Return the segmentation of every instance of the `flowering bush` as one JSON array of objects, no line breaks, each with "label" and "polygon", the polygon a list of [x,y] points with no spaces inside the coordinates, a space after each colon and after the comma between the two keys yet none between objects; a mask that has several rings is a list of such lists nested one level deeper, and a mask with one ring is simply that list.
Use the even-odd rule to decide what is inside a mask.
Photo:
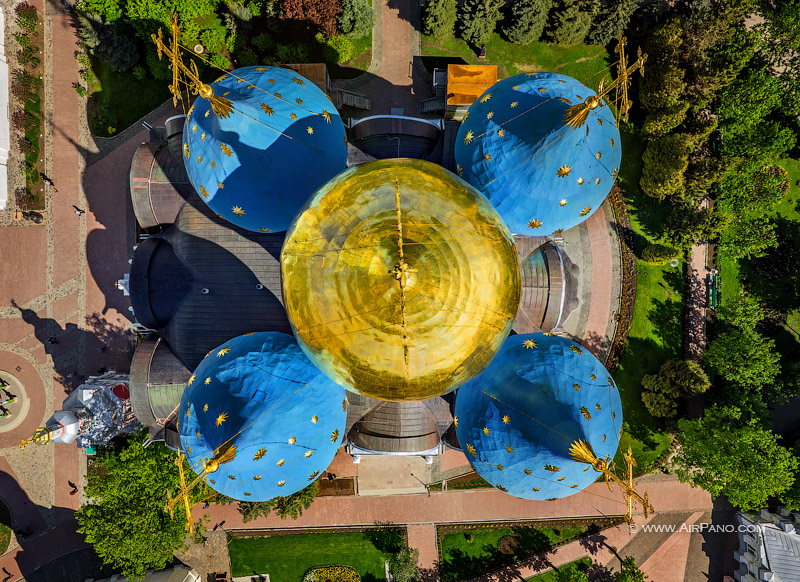
[{"label": "flowering bush", "polygon": [[24,136],[20,136],[18,139],[17,144],[20,150],[24,154],[31,154],[36,152],[36,147],[29,139]]},{"label": "flowering bush", "polygon": [[14,97],[23,102],[31,98],[36,93],[38,80],[36,78],[22,70],[15,70],[13,73],[13,77],[11,85],[11,92]]},{"label": "flowering bush", "polygon": [[350,566],[338,565],[329,565],[309,569],[303,578],[302,582],[360,582],[360,576],[356,570]]},{"label": "flowering bush", "polygon": [[38,119],[32,114],[23,110],[16,110],[11,116],[12,127],[22,132],[26,132],[39,125]]}]

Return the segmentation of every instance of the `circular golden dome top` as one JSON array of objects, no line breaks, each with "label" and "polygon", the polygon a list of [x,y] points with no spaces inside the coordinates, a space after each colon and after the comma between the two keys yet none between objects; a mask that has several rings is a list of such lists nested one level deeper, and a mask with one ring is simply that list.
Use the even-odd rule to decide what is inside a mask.
[{"label": "circular golden dome top", "polygon": [[509,333],[520,302],[520,278],[516,252],[510,232],[485,197],[463,181],[437,165],[417,160],[396,159],[371,162],[345,171],[317,191],[301,210],[287,233],[281,256],[284,303],[299,343],[316,366],[348,389],[383,400],[421,400],[449,392],[480,373],[490,362]]}]

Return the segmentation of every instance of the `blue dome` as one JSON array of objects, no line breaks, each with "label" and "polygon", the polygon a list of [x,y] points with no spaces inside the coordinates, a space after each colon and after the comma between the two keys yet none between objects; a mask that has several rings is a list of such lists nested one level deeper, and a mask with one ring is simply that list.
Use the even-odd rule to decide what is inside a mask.
[{"label": "blue dome", "polygon": [[214,114],[209,100],[201,97],[196,99],[188,114],[183,135],[183,151],[186,167],[191,183],[211,209],[221,217],[246,230],[266,232],[286,230],[299,209],[315,190],[345,168],[347,157],[345,130],[338,112],[322,90],[293,71],[274,67],[245,67],[224,75],[211,85],[215,96],[231,100],[234,109],[227,118]]},{"label": "blue dome", "polygon": [[599,458],[613,458],[617,450],[623,418],[619,394],[613,380],[598,359],[586,349],[565,338],[538,333],[510,336],[485,372],[457,390],[455,401],[456,431],[461,446],[474,468],[486,481],[515,497],[538,500],[566,497],[580,491],[596,480],[599,474],[587,464],[573,460],[569,454],[569,447],[579,439],[586,441]]},{"label": "blue dome", "polygon": [[573,78],[553,73],[538,73],[532,75],[520,74],[497,83],[486,91],[470,108],[456,138],[455,155],[459,175],[487,196],[514,234],[545,235],[572,228],[585,220],[598,209],[612,188],[621,159],[619,132],[612,111],[604,104],[589,112],[588,121],[574,130],[565,125],[564,116],[570,106],[581,102],[596,93]]},{"label": "blue dome", "polygon": [[195,370],[182,397],[179,410],[179,427],[181,443],[188,460],[198,474],[217,452],[236,447],[233,460],[221,461],[217,472],[208,473],[208,484],[218,492],[238,500],[263,501],[297,492],[311,483],[330,465],[342,441],[346,417],[345,390],[314,367],[291,336],[275,332],[259,332],[234,338],[209,353]]}]

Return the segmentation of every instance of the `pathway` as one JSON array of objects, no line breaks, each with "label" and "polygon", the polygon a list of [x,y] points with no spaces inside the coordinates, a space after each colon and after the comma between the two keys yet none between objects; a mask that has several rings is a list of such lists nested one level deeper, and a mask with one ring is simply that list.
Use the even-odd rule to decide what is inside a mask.
[{"label": "pathway", "polygon": [[[708,245],[707,241],[703,241],[691,247],[689,262],[687,266],[687,288],[685,324],[685,356],[689,359],[699,361],[706,347],[707,336],[706,323],[706,311],[708,307],[707,272],[707,261]],[[699,205],[699,209],[709,208],[709,198],[704,196]]]}]

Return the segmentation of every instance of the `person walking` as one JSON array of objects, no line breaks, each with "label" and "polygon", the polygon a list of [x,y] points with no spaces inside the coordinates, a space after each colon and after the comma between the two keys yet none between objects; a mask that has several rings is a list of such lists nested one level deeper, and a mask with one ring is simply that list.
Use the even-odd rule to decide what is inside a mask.
[{"label": "person walking", "polygon": [[58,192],[58,190],[55,186],[53,181],[45,174],[41,172],[40,173],[40,177],[44,183],[53,188],[54,192]]},{"label": "person walking", "polygon": [[85,210],[81,209],[75,205],[73,205],[74,210],[75,208],[75,213],[79,216],[85,213]]}]

